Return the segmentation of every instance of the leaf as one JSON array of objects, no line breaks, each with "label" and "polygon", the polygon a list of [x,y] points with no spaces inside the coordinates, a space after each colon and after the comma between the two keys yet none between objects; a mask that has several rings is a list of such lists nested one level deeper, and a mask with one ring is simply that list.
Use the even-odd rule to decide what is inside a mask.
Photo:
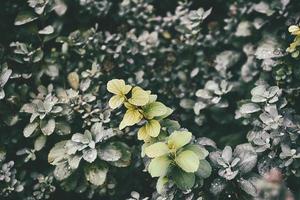
[{"label": "leaf", "polygon": [[96,186],[98,186],[103,185],[106,179],[107,174],[108,170],[105,166],[101,165],[97,165],[93,164],[95,165],[88,166],[84,168],[85,176],[87,181],[88,181],[92,184]]},{"label": "leaf", "polygon": [[167,156],[163,156],[159,157],[152,159],[148,167],[148,170],[152,177],[158,177],[166,175],[167,172],[170,164],[171,162]]},{"label": "leaf", "polygon": [[261,110],[259,106],[260,105],[258,105],[254,103],[246,103],[248,104],[243,104],[240,108],[240,112],[243,114],[250,114],[255,112],[259,112],[257,111]]},{"label": "leaf", "polygon": [[212,168],[208,161],[204,160],[200,160],[198,169],[196,173],[197,175],[198,176],[205,179],[206,178],[207,178],[211,175],[212,171]]},{"label": "leaf", "polygon": [[130,164],[131,160],[131,153],[130,149],[125,143],[121,142],[114,142],[113,145],[117,147],[119,151],[120,150],[122,154],[122,155],[120,159],[116,161],[112,162],[109,163],[112,165],[118,167],[126,167]]},{"label": "leaf", "polygon": [[164,114],[155,118],[158,120],[160,120],[164,119],[169,116],[173,113],[173,109],[170,108],[166,106],[166,110],[165,114]]},{"label": "leaf", "polygon": [[33,21],[37,19],[37,17],[32,13],[28,11],[21,11],[17,16],[15,20],[14,25],[19,26],[17,25],[22,25]]},{"label": "leaf", "polygon": [[47,135],[51,135],[54,132],[55,128],[55,120],[53,119],[49,119],[51,120],[42,120],[40,123],[40,127],[43,134],[49,136]]},{"label": "leaf", "polygon": [[185,109],[192,109],[194,107],[195,103],[195,101],[191,99],[183,98],[185,99],[181,99],[180,104],[181,107]]},{"label": "leaf", "polygon": [[174,132],[176,130],[180,129],[180,123],[179,125],[178,121],[168,119],[164,119],[166,120],[160,121],[162,127],[166,127],[167,128],[169,132]]},{"label": "leaf", "polygon": [[178,149],[189,143],[192,138],[192,133],[191,133],[187,131],[175,131],[169,136],[168,141],[168,146],[173,149]]},{"label": "leaf", "polygon": [[210,153],[204,148],[199,145],[195,144],[189,144],[191,145],[187,145],[184,149],[186,150],[190,150],[192,151],[198,156],[199,160],[205,159],[208,155]]},{"label": "leaf", "polygon": [[211,99],[213,96],[212,92],[211,92],[208,90],[202,89],[200,89],[194,94],[198,97],[200,97],[204,99]]},{"label": "leaf", "polygon": [[240,173],[247,173],[251,171],[256,165],[257,159],[257,155],[251,144],[245,143],[247,144],[242,144],[237,146],[234,151],[234,157],[239,157],[240,159],[239,163],[238,164]]},{"label": "leaf", "polygon": [[24,104],[20,110],[20,112],[33,113],[36,111],[36,105],[32,103],[26,103],[28,104]]},{"label": "leaf", "polygon": [[192,151],[188,150],[184,150],[186,151],[181,152],[175,159],[176,164],[182,169],[187,172],[196,172],[199,166],[199,159],[197,155]]},{"label": "leaf", "polygon": [[5,92],[3,88],[0,88],[0,101],[2,98],[3,100],[5,96]]},{"label": "leaf", "polygon": [[38,127],[38,123],[36,122],[32,123],[30,123],[24,128],[23,133],[24,137],[30,137],[36,129]]},{"label": "leaf", "polygon": [[44,52],[40,49],[42,48],[40,48],[36,49],[33,53],[32,57],[32,61],[33,63],[37,63],[37,62],[41,61],[44,55]]},{"label": "leaf", "polygon": [[214,151],[209,153],[209,158],[212,163],[216,166],[220,165],[218,163],[219,159],[220,160],[222,153],[221,151]]},{"label": "leaf", "polygon": [[225,189],[226,185],[226,184],[225,180],[220,178],[215,178],[217,179],[214,179],[212,183],[210,188],[210,192],[214,194],[214,195],[218,195],[219,194]]},{"label": "leaf", "polygon": [[139,129],[138,134],[138,139],[141,140],[147,140],[150,136],[153,137],[157,137],[159,135],[161,127],[159,122],[156,120],[149,120],[144,126]]},{"label": "leaf", "polygon": [[64,121],[60,121],[62,122],[56,122],[55,126],[56,130],[56,132],[60,135],[67,135],[71,133],[71,129],[70,125],[66,122]]},{"label": "leaf", "polygon": [[166,177],[161,177],[157,180],[156,189],[159,194],[163,194],[166,190],[167,188],[165,187],[168,182],[168,178]]},{"label": "leaf", "polygon": [[118,95],[126,95],[130,91],[132,87],[130,85],[126,85],[124,80],[120,79],[112,79],[114,80],[110,80],[107,84],[107,90],[112,93]]},{"label": "leaf", "polygon": [[45,27],[37,33],[40,33],[38,34],[47,35],[51,34],[55,31],[54,30],[53,26],[49,25]]},{"label": "leaf", "polygon": [[53,173],[55,178],[59,181],[61,181],[69,177],[72,173],[73,172],[69,166],[65,161],[64,163],[58,164],[55,168]]},{"label": "leaf", "polygon": [[48,155],[48,163],[50,163],[52,165],[56,165],[61,161],[64,159],[65,155],[65,148],[64,148],[67,141],[68,140],[63,140],[63,141],[56,143],[52,149],[50,151]]},{"label": "leaf", "polygon": [[204,137],[201,137],[197,139],[197,143],[203,146],[209,146],[215,148],[217,148],[216,143],[212,140],[208,138]]},{"label": "leaf", "polygon": [[12,73],[12,70],[11,69],[7,69],[7,68],[1,72],[0,77],[0,88],[4,86],[6,84],[10,77]]},{"label": "leaf", "polygon": [[122,152],[113,144],[110,144],[110,143],[106,145],[105,146],[98,149],[97,154],[98,152],[98,157],[103,160],[106,161],[115,161],[119,160],[122,156]]},{"label": "leaf", "polygon": [[131,126],[139,122],[140,122],[143,117],[143,115],[137,110],[129,110],[131,109],[127,110],[119,126],[120,131],[121,130],[126,127],[129,126]]},{"label": "leaf", "polygon": [[223,151],[222,154],[221,158],[222,157],[227,163],[230,163],[232,159],[232,148],[230,146],[226,146]]},{"label": "leaf", "polygon": [[69,155],[68,162],[68,163],[71,168],[72,169],[76,170],[78,167],[82,158],[82,156],[78,155],[71,155],[70,157]]},{"label": "leaf", "polygon": [[179,189],[184,190],[191,189],[193,186],[195,182],[195,175],[192,173],[188,173],[178,168],[173,168],[171,173],[170,175],[174,181],[176,185]]},{"label": "leaf", "polygon": [[115,95],[111,97],[109,101],[109,107],[113,109],[115,109],[122,105],[125,99],[125,97],[120,95]]},{"label": "leaf", "polygon": [[254,197],[257,196],[258,192],[255,186],[250,180],[245,180],[247,179],[240,178],[238,182],[240,186],[240,188],[246,192],[248,194]]},{"label": "leaf", "polygon": [[47,137],[43,135],[40,135],[35,141],[34,145],[34,149],[37,151],[39,151],[44,147],[46,143]]},{"label": "leaf", "polygon": [[88,162],[90,163],[94,162],[97,157],[97,150],[95,149],[84,149],[83,152],[83,159]]},{"label": "leaf", "polygon": [[157,142],[157,143],[152,144],[149,146],[145,148],[145,153],[148,157],[152,158],[156,157],[160,157],[161,156],[169,153],[169,149],[167,145],[165,143],[161,142]]},{"label": "leaf", "polygon": [[132,90],[132,95],[130,99],[128,99],[128,102],[136,106],[143,106],[147,104],[148,103],[150,98],[150,94],[146,91],[141,88],[136,86]]},{"label": "leaf", "polygon": [[288,31],[294,35],[296,35],[300,34],[300,28],[299,27],[295,25],[291,25],[290,27],[289,25]]},{"label": "leaf", "polygon": [[265,85],[259,85],[255,87],[251,90],[251,95],[254,96],[259,95],[260,96],[264,95],[265,91],[266,93],[267,86]]},{"label": "leaf", "polygon": [[148,104],[143,107],[143,111],[145,116],[147,119],[151,119],[155,117],[158,117],[164,115],[167,111],[167,107],[163,104],[160,102],[155,102]]},{"label": "leaf", "polygon": [[77,90],[78,90],[79,86],[79,82],[80,82],[78,73],[76,72],[72,72],[68,74],[67,78],[68,82],[72,89]]}]

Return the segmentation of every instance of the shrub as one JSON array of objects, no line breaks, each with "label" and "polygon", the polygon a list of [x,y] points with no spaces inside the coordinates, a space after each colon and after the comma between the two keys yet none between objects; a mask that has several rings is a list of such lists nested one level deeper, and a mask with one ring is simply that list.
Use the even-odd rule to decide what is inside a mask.
[{"label": "shrub", "polygon": [[295,0],[252,1],[242,0],[235,1],[209,0],[198,1],[190,0],[72,0],[3,0],[0,7],[0,159],[0,199],[88,199],[187,199],[280,199],[291,200],[300,198],[297,189],[300,184],[300,156],[299,141],[300,127],[298,102],[300,77],[299,62],[300,40],[299,10],[300,2]]}]

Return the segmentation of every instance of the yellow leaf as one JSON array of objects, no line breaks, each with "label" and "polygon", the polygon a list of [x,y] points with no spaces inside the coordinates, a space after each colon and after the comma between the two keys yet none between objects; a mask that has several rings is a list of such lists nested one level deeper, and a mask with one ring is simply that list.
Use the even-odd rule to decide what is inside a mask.
[{"label": "yellow leaf", "polygon": [[136,109],[136,106],[133,105],[127,102],[125,102],[124,105],[127,109],[131,109],[132,110]]},{"label": "yellow leaf", "polygon": [[175,161],[176,163],[176,164],[186,172],[190,173],[193,172],[197,171],[197,170],[199,166],[199,158],[193,151],[187,150],[182,152],[176,157]]},{"label": "yellow leaf", "polygon": [[161,127],[160,123],[156,120],[150,120],[145,126],[147,134],[151,136],[152,137],[157,137],[159,135]]},{"label": "yellow leaf", "polygon": [[130,85],[126,85],[124,80],[120,79],[112,79],[114,80],[110,80],[107,84],[107,90],[112,93],[118,95],[126,95],[130,91],[132,87]]},{"label": "yellow leaf", "polygon": [[161,156],[169,153],[169,149],[167,145],[165,143],[161,142],[156,142],[158,143],[155,143],[145,148],[145,153],[148,157],[152,158]]},{"label": "yellow leaf", "polygon": [[288,30],[292,35],[300,35],[300,28],[298,26],[294,25],[293,25],[289,27]]},{"label": "yellow leaf", "polygon": [[141,113],[137,110],[127,110],[119,126],[120,131],[121,130],[127,126],[131,126],[139,122],[140,122],[143,117]]},{"label": "yellow leaf", "polygon": [[132,97],[127,101],[130,103],[136,106],[142,106],[146,105],[149,101],[149,98],[150,94],[146,91],[139,87],[134,87],[132,90]]},{"label": "yellow leaf", "polygon": [[152,177],[158,177],[163,176],[167,173],[169,165],[170,165],[171,161],[167,156],[162,156],[160,157],[159,157],[152,159],[148,167],[148,170]]},{"label": "yellow leaf", "polygon": [[124,102],[125,98],[123,96],[117,95],[115,95],[111,97],[109,101],[109,106],[113,109],[114,109],[120,106]]},{"label": "yellow leaf", "polygon": [[145,140],[143,141],[148,142],[149,141],[151,137],[147,134],[145,126],[144,126],[140,128],[138,132],[138,140]]},{"label": "yellow leaf", "polygon": [[161,127],[159,122],[156,120],[149,120],[144,126],[139,129],[138,134],[138,139],[140,140],[149,141],[150,137],[157,137],[159,135]]},{"label": "yellow leaf", "polygon": [[70,85],[72,89],[77,90],[78,90],[79,86],[79,82],[80,82],[78,73],[76,72],[72,72],[70,73],[69,73],[67,77],[69,84]]},{"label": "yellow leaf", "polygon": [[175,131],[169,136],[168,141],[168,145],[170,149],[176,150],[180,148],[189,143],[192,137],[192,134],[190,132],[186,131]]},{"label": "yellow leaf", "polygon": [[149,102],[147,103],[152,103],[156,101],[157,99],[157,95],[151,94],[150,94],[149,98]]}]

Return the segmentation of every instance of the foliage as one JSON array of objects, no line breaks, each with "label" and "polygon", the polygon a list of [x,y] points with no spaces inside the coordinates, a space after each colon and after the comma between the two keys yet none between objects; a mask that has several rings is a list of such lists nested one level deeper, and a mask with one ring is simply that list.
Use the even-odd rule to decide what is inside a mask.
[{"label": "foliage", "polygon": [[2,0],[0,8],[0,182],[0,199],[99,199],[111,200],[120,199],[166,199],[170,200],[195,199],[282,199],[291,200],[300,198],[297,190],[300,185],[300,154],[299,141],[300,127],[299,86],[300,80],[299,57],[300,47],[299,0],[236,0],[202,0],[46,0]]}]

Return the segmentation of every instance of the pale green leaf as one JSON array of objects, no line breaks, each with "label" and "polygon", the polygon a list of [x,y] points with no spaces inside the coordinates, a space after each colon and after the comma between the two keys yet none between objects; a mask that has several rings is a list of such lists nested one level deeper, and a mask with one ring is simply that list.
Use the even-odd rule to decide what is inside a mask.
[{"label": "pale green leaf", "polygon": [[151,119],[155,117],[158,117],[164,115],[167,111],[167,107],[163,104],[160,102],[155,102],[148,104],[143,107],[143,111],[145,116],[147,119]]},{"label": "pale green leaf", "polygon": [[147,104],[149,102],[150,94],[146,91],[139,87],[134,87],[132,90],[132,95],[130,99],[128,99],[128,102],[136,106],[143,106]]},{"label": "pale green leaf", "polygon": [[161,156],[169,153],[169,149],[167,145],[165,143],[161,142],[156,142],[158,143],[155,143],[145,148],[145,153],[148,157],[153,158]]},{"label": "pale green leaf", "polygon": [[168,144],[169,148],[177,150],[178,149],[189,143],[192,137],[192,133],[191,133],[187,131],[175,131],[169,136],[168,140]]},{"label": "pale green leaf", "polygon": [[169,166],[171,162],[171,160],[166,156],[162,156],[160,157],[159,157],[152,159],[148,167],[148,170],[152,177],[158,177],[163,176],[167,173]]},{"label": "pale green leaf", "polygon": [[196,172],[199,166],[199,159],[197,155],[192,151],[188,150],[181,152],[175,159],[176,164],[185,171],[188,172]]}]

